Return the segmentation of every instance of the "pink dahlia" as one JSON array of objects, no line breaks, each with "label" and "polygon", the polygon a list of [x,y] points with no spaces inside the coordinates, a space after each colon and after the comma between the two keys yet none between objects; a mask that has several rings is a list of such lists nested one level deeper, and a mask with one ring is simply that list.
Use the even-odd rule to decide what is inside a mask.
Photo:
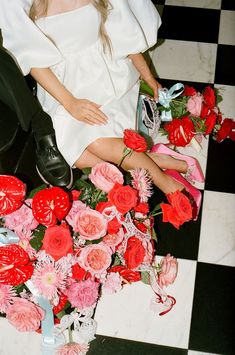
[{"label": "pink dahlia", "polygon": [[56,355],[86,355],[87,352],[89,348],[90,347],[86,344],[80,344],[72,342],[65,345],[60,346],[56,352]]}]

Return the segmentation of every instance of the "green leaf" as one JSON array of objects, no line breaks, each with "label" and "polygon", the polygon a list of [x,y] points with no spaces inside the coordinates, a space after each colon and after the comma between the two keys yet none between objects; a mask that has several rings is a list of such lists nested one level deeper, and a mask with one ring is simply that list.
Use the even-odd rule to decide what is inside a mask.
[{"label": "green leaf", "polygon": [[140,83],[140,93],[148,95],[152,97],[154,96],[154,92],[153,91],[148,85],[145,81],[141,80]]},{"label": "green leaf", "polygon": [[157,243],[157,236],[156,232],[154,228],[152,228],[152,239],[156,241]]},{"label": "green leaf", "polygon": [[41,249],[42,245],[42,241],[45,233],[46,227],[39,225],[35,231],[34,230],[33,236],[34,236],[30,241],[30,245],[37,251],[39,251]]},{"label": "green leaf", "polygon": [[112,266],[116,266],[121,265],[121,261],[118,255],[116,253],[114,261],[112,265]]},{"label": "green leaf", "polygon": [[141,273],[141,281],[145,284],[149,285],[150,283],[150,277],[148,272],[146,271],[142,272]]}]

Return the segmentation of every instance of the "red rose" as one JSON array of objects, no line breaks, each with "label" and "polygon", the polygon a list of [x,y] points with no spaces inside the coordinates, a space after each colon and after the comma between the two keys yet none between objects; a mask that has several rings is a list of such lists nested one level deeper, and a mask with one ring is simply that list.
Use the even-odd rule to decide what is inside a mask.
[{"label": "red rose", "polygon": [[176,146],[185,146],[190,143],[191,140],[194,136],[194,126],[190,118],[186,116],[185,116],[180,119],[174,119],[170,122],[164,125],[164,129],[168,132],[168,138],[171,144],[175,145]]},{"label": "red rose", "polygon": [[216,116],[215,112],[211,111],[211,113],[207,116],[205,121],[206,129],[204,133],[206,135],[210,134],[212,131],[216,123],[217,114]]},{"label": "red rose", "polygon": [[69,195],[61,188],[57,187],[51,187],[38,191],[33,198],[32,205],[32,211],[35,219],[41,224],[48,227],[56,224],[57,220],[62,220],[68,213],[71,207],[69,199]]},{"label": "red rose", "polygon": [[197,92],[194,88],[187,85],[185,85],[184,89],[184,93],[183,91],[182,96],[192,96],[196,94]]},{"label": "red rose", "polygon": [[108,222],[107,229],[108,234],[116,234],[119,230],[121,226],[121,225],[118,221],[116,217],[112,219],[112,220]]},{"label": "red rose", "polygon": [[167,195],[168,200],[170,203],[170,205],[165,203],[160,204],[162,210],[163,216],[163,222],[170,222],[175,228],[179,229],[180,226],[184,223],[191,220],[192,219],[192,215],[193,213],[191,204],[188,198],[182,192],[178,191],[175,192]]},{"label": "red rose", "polygon": [[126,267],[127,266],[117,265],[119,266],[114,266],[107,271],[110,272],[116,272],[120,274],[120,276],[128,282],[130,283],[132,282],[136,282],[141,280],[141,277],[140,272],[131,270]]},{"label": "red rose", "polygon": [[203,91],[203,95],[205,103],[209,106],[210,109],[213,109],[215,107],[216,103],[216,96],[214,90],[211,86],[207,86]]},{"label": "red rose", "polygon": [[124,132],[124,144],[129,148],[137,152],[146,152],[147,150],[147,144],[145,138],[136,132],[132,130],[128,129],[125,129]]},{"label": "red rose", "polygon": [[145,250],[143,246],[141,241],[136,237],[130,237],[128,240],[126,250],[124,254],[124,258],[126,263],[126,266],[131,269],[135,269],[136,268],[143,262],[145,255]]},{"label": "red rose", "polygon": [[109,201],[105,202],[101,201],[103,202],[100,202],[97,204],[95,209],[99,212],[102,213],[105,208],[107,207],[111,207],[112,205]]},{"label": "red rose", "polygon": [[143,203],[140,203],[134,208],[135,212],[139,212],[145,214],[147,214],[149,211],[149,207],[147,203],[141,202]]},{"label": "red rose", "polygon": [[129,185],[125,186],[116,183],[112,189],[108,194],[108,198],[111,203],[116,206],[117,210],[123,214],[127,213],[129,211],[137,205],[137,191],[130,186]]},{"label": "red rose", "polygon": [[217,133],[216,137],[216,141],[220,143],[221,142],[228,137],[234,140],[234,133],[235,132],[231,131],[235,129],[235,121],[231,120],[233,119],[226,118],[222,123],[220,128],[218,132]]},{"label": "red rose", "polygon": [[68,229],[65,228],[60,226],[54,226],[46,229],[44,236],[43,241],[42,249],[46,251],[46,253],[52,256],[56,261],[60,259],[62,257],[68,254],[73,252],[72,245],[73,247],[73,240]]}]

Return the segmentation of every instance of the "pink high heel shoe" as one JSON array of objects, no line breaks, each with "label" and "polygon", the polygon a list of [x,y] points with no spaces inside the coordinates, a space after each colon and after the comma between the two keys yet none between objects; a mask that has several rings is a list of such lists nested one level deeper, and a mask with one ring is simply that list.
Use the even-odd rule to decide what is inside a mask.
[{"label": "pink high heel shoe", "polygon": [[206,181],[205,180],[202,170],[198,161],[194,158],[190,156],[180,154],[169,148],[165,145],[160,143],[153,145],[153,146],[150,151],[150,152],[162,154],[169,155],[173,157],[179,158],[179,160],[183,160],[187,163],[188,167],[185,177],[187,180],[193,183],[195,181],[202,182]]},{"label": "pink high heel shoe", "polygon": [[[195,221],[197,220],[201,205],[202,196],[200,191],[194,187],[185,179],[180,175],[177,171],[168,169],[169,170],[165,170],[164,173],[171,177],[175,180],[180,183],[184,186],[186,191],[189,195],[190,196],[188,196],[192,205],[192,209],[193,219]],[[183,191],[180,192],[184,192],[184,189]]]}]

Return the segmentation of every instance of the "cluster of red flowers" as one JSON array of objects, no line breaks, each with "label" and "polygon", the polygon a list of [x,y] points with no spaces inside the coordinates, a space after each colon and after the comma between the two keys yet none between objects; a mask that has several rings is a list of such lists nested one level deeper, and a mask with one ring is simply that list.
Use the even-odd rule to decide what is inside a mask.
[{"label": "cluster of red flowers", "polygon": [[217,142],[222,142],[224,139],[229,138],[235,141],[235,121],[228,118],[223,119],[222,114],[218,106],[219,103],[222,99],[217,89],[207,86],[201,93],[195,90],[193,87],[185,86],[184,92],[177,98],[172,100],[170,104],[170,108],[173,120],[165,124],[161,130],[161,133],[167,135],[170,143],[175,146],[185,146],[189,144],[193,138],[199,135],[207,136],[211,134]]}]

